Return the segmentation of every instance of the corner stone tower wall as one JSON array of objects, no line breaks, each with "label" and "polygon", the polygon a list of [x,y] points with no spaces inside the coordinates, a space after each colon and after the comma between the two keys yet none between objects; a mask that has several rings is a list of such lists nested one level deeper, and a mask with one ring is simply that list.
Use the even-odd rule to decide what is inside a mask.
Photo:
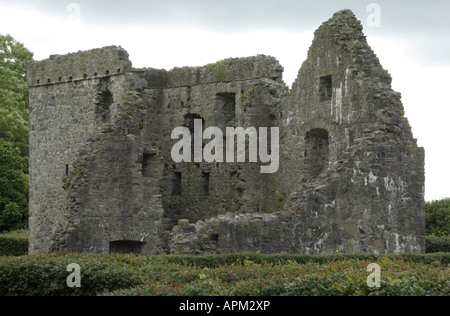
[{"label": "corner stone tower wall", "polygon": [[[48,60],[32,63],[29,69],[30,105],[30,253],[43,253],[55,251],[108,253],[113,242],[130,241],[130,248],[137,244],[145,253],[164,253],[160,240],[160,231],[164,228],[162,206],[159,190],[142,182],[141,166],[137,152],[141,152],[140,129],[145,111],[142,100],[135,95],[134,91],[147,83],[131,71],[131,63],[125,50],[115,47],[100,49],[63,56],[53,56]],[[150,242],[140,244],[145,239]]]},{"label": "corner stone tower wall", "polygon": [[[341,11],[319,28],[306,60],[290,94],[282,81],[283,69],[275,58],[261,55],[255,57],[224,60],[204,67],[178,68],[169,71],[153,69],[133,69],[125,49],[111,47],[50,58],[30,65],[28,77],[30,89],[30,253],[45,253],[54,251],[107,253],[128,252],[147,254],[210,254],[249,251],[321,254],[340,252],[424,252],[424,150],[418,147],[403,112],[400,96],[390,88],[391,79],[367,44],[360,24],[350,11]],[[194,119],[203,121],[203,127],[280,127],[280,171],[272,175],[261,174],[259,163],[174,163],[171,156],[173,128],[183,126],[193,130]]]}]

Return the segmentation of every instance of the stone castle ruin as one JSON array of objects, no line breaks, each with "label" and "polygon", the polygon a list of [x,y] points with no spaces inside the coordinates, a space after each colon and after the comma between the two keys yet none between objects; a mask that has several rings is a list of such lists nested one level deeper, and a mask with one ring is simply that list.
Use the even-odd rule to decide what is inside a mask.
[{"label": "stone castle ruin", "polygon": [[[30,91],[30,253],[67,252],[165,254],[210,254],[246,252],[311,254],[425,252],[424,149],[418,147],[404,113],[400,94],[391,89],[391,78],[367,43],[361,24],[349,10],[337,13],[316,31],[314,40],[290,92],[282,80],[283,68],[276,59],[262,55],[248,58],[228,59],[202,67],[176,68],[171,71],[133,68],[126,51],[116,46],[61,56],[31,63],[28,76]],[[175,163],[171,157],[173,129],[181,126],[193,131],[195,120],[201,120],[203,127],[280,127],[280,164],[278,172],[266,175],[260,172],[261,163]]]}]

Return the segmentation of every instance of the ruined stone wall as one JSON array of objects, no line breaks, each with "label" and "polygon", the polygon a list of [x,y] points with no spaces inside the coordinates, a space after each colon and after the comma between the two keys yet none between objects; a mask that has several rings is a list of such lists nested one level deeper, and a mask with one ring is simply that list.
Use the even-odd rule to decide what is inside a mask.
[{"label": "ruined stone wall", "polygon": [[70,244],[68,248],[74,251],[92,251],[100,253],[108,253],[112,242],[140,242],[143,253],[165,253],[164,246],[161,240],[164,236],[166,222],[162,206],[158,175],[162,174],[162,164],[158,160],[153,161],[154,175],[148,176],[143,168],[145,154],[158,154],[157,150],[144,141],[143,131],[147,109],[143,99],[136,91],[145,87],[146,81],[133,73],[127,73],[123,76],[114,78],[111,82],[109,89],[114,99],[111,115],[111,123],[105,125],[103,130],[95,135],[86,143],[85,154],[77,163],[83,168],[82,176],[72,179],[69,186],[69,195],[73,204],[73,211],[78,214],[79,223],[76,231],[70,237]]},{"label": "ruined stone wall", "polygon": [[[124,50],[114,47],[57,57],[30,65],[29,82],[34,83],[30,88],[30,228],[31,234],[30,253],[56,251],[109,253],[110,242],[123,241],[142,242],[143,251],[149,253],[162,253],[166,251],[160,241],[164,234],[165,225],[159,188],[153,184],[151,179],[143,179],[142,162],[145,143],[141,138],[146,109],[144,102],[135,91],[146,87],[147,81],[134,73],[127,71],[131,65]],[[72,78],[72,81],[54,83],[51,79],[42,84],[40,78],[56,78]],[[85,71],[88,75],[78,76]],[[116,69],[114,75],[110,69]],[[77,75],[76,69],[82,70]]]},{"label": "ruined stone wall", "polygon": [[[284,89],[281,79],[282,68],[275,59],[264,56],[241,59],[231,59],[203,67],[174,69],[170,72],[152,69],[133,69],[125,51],[114,46],[102,49],[55,57],[30,65],[29,77],[32,109],[31,124],[32,191],[31,210],[32,252],[60,251],[108,253],[117,245],[121,252],[128,242],[130,248],[137,247],[141,253],[156,254],[167,252],[169,233],[179,219],[203,220],[228,212],[257,212],[265,207],[266,186],[261,179],[259,165],[241,164],[173,163],[171,156],[171,132],[175,127],[192,125],[195,118],[204,119],[204,128],[215,126],[222,128],[238,126],[272,126],[274,117],[269,106],[284,101],[284,95],[274,95],[274,89]],[[175,192],[174,183],[179,175],[179,192]],[[74,64],[80,65],[77,73]],[[113,75],[109,69],[116,69]],[[53,107],[56,101],[56,112]]]},{"label": "ruined stone wall", "polygon": [[172,131],[177,127],[187,127],[192,131],[193,121],[200,118],[203,122],[203,129],[214,126],[220,128],[225,133],[227,127],[267,127],[274,126],[275,109],[285,100],[285,87],[281,82],[282,68],[274,58],[260,55],[256,57],[224,60],[204,67],[174,69],[166,74],[166,82],[167,88],[163,89],[161,96],[162,113],[161,118],[163,128],[161,134],[166,141],[160,144],[165,167],[162,181],[163,203],[166,216],[176,225],[181,218],[194,222],[211,218],[219,214],[232,213],[248,213],[268,211],[267,193],[268,185],[266,178],[260,171],[260,164],[240,163],[174,163],[171,156],[172,147],[176,141],[170,141]]},{"label": "ruined stone wall", "polygon": [[41,252],[58,251],[66,247],[71,232],[75,230],[77,220],[71,205],[67,182],[80,172],[76,162],[92,137],[101,131],[107,123],[111,123],[110,108],[113,102],[113,97],[108,91],[108,86],[113,74],[119,77],[131,64],[127,58],[126,52],[115,47],[63,56],[52,56],[49,60],[31,63],[28,72],[28,83],[30,87],[30,229],[31,236],[30,252]]},{"label": "ruined stone wall", "polygon": [[[290,93],[282,80],[283,69],[275,58],[261,55],[247,58],[228,59],[202,67],[177,68],[170,71],[153,69],[133,69],[124,49],[111,47],[50,58],[30,65],[28,79],[30,89],[30,253],[55,251],[104,253],[129,252],[148,254],[208,254],[256,251],[275,253],[329,254],[338,252],[364,252],[379,253],[424,251],[424,152],[413,137],[398,94],[391,89],[391,78],[367,43],[360,23],[350,11],[341,11],[318,29],[308,54]],[[214,126],[225,132],[226,127],[280,127],[280,170],[274,174],[261,174],[260,163],[174,163],[170,153],[177,140],[171,140],[171,133],[177,127],[184,126],[192,131],[195,119],[202,120],[204,129]]]},{"label": "ruined stone wall", "polygon": [[[89,101],[95,97],[95,82],[83,82],[78,84],[72,83],[67,83],[30,89],[30,227],[31,238],[30,247],[30,252],[46,252],[58,249],[59,245],[65,242],[65,235],[68,229],[67,224],[68,219],[71,215],[69,203],[64,187],[64,180],[73,170],[73,163],[77,158],[80,150],[83,145],[95,131],[96,125],[94,104]],[[72,106],[72,102],[67,100],[76,100],[76,106]],[[79,129],[73,128],[79,124],[84,127]]]},{"label": "ruined stone wall", "polygon": [[[165,205],[165,209],[169,217],[174,219],[175,223],[180,219],[188,219],[193,222],[210,218],[216,215],[228,212],[235,213],[242,213],[267,211],[267,181],[260,171],[260,163],[187,163],[175,164],[171,158],[171,149],[175,142],[171,142],[163,148],[166,166],[163,188]],[[284,95],[271,95],[269,91],[285,91],[283,85],[271,79],[263,79],[198,84],[191,86],[165,89],[163,94],[164,120],[166,128],[164,139],[170,139],[170,135],[173,129],[179,126],[192,127],[193,118],[204,119],[204,129],[214,126],[219,128],[225,133],[227,127],[272,127],[275,123],[270,109],[275,108],[284,100]],[[181,177],[182,194],[173,194],[173,184],[177,173]]]},{"label": "ruined stone wall", "polygon": [[94,78],[102,78],[124,73],[126,70],[130,69],[132,65],[128,58],[128,53],[119,47],[112,46],[105,49],[96,49],[86,52],[81,52],[69,54],[64,56],[56,55],[51,56],[49,59],[37,62],[33,62],[29,65],[28,72],[28,86],[32,87],[45,86],[51,84],[57,84]]},{"label": "ruined stone wall", "polygon": [[[291,154],[281,155],[292,159],[283,164],[287,171],[279,173],[287,180],[281,183],[292,183],[298,193],[292,196],[295,206],[293,210],[307,212],[302,225],[298,226],[305,234],[300,239],[305,247],[320,250],[333,248],[345,252],[421,252],[425,251],[424,230],[424,152],[413,138],[408,121],[404,117],[404,111],[399,94],[391,89],[391,78],[367,43],[360,23],[349,10],[338,13],[318,29],[306,60],[300,71],[287,104],[287,118],[284,122],[287,136],[285,144],[291,150]],[[299,170],[293,174],[303,174],[303,177],[292,177],[292,170]],[[320,153],[320,146],[329,147]],[[291,188],[285,186],[284,191],[288,193]],[[321,244],[317,246],[317,240],[322,240]]]},{"label": "ruined stone wall", "polygon": [[367,43],[361,24],[350,11],[341,11],[315,31],[315,38],[290,94],[277,110],[277,123],[281,128],[281,170],[271,178],[273,195],[278,196],[278,208],[272,207],[273,214],[229,214],[218,216],[207,221],[190,224],[183,222],[174,230],[171,247],[172,253],[226,253],[240,251],[262,251],[266,253],[286,252],[291,253],[324,254],[360,252],[381,253],[425,251],[424,189],[424,149],[418,148],[405,115],[399,94],[391,89],[391,78]]}]

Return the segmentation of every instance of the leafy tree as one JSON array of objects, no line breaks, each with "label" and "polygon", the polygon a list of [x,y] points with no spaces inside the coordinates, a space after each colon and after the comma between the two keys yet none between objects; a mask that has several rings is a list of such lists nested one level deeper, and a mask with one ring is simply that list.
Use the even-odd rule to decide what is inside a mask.
[{"label": "leafy tree", "polygon": [[450,198],[431,202],[426,204],[426,219],[427,235],[434,235],[438,237],[450,236]]},{"label": "leafy tree", "polygon": [[27,65],[31,61],[33,54],[20,43],[16,41],[9,35],[4,36],[0,34],[0,138],[7,139],[13,142],[21,151],[23,155],[28,155],[28,92],[26,78]]},{"label": "leafy tree", "polygon": [[15,73],[7,68],[0,66],[0,138],[7,139],[14,143],[21,151],[24,155],[28,155],[28,113],[26,101],[27,89],[25,82],[22,80],[17,78]]},{"label": "leafy tree", "polygon": [[8,35],[4,36],[0,34],[0,65],[7,68],[16,74],[19,79],[26,80],[27,67],[33,56],[33,55],[23,44],[16,41],[12,36]]},{"label": "leafy tree", "polygon": [[22,156],[20,150],[7,140],[0,139],[0,231],[5,231],[22,228],[28,215],[28,176],[26,172],[28,163],[27,157]]},{"label": "leafy tree", "polygon": [[10,230],[22,227],[25,223],[28,216],[28,94],[26,79],[27,67],[33,56],[31,52],[9,35],[0,35],[0,231]]}]

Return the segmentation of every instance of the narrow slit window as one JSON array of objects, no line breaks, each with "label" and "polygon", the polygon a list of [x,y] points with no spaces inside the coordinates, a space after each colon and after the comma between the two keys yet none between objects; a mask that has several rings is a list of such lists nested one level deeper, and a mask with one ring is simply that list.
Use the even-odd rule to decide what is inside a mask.
[{"label": "narrow slit window", "polygon": [[332,88],[333,86],[332,81],[332,77],[330,74],[329,76],[325,76],[320,78],[320,86],[319,90],[320,98],[320,102],[328,101],[331,100],[332,96]]},{"label": "narrow slit window", "polygon": [[307,133],[306,138],[306,148],[305,155],[306,161],[310,175],[316,177],[322,173],[327,168],[329,160],[329,135],[328,131],[321,129],[314,129]]},{"label": "narrow slit window", "polygon": [[97,114],[99,118],[100,118],[104,121],[109,121],[110,119],[110,114],[111,106],[114,102],[114,99],[112,93],[108,90],[103,91],[99,92],[98,97],[96,109]]},{"label": "narrow slit window", "polygon": [[182,173],[180,172],[175,172],[173,177],[172,186],[172,195],[175,196],[181,196],[182,194]]},{"label": "narrow slit window", "polygon": [[202,177],[203,195],[205,196],[209,196],[210,194],[210,173],[202,173]]},{"label": "narrow slit window", "polygon": [[142,170],[143,177],[150,178],[155,178],[157,175],[158,158],[156,154],[152,154],[144,153],[143,157],[143,161]]}]

